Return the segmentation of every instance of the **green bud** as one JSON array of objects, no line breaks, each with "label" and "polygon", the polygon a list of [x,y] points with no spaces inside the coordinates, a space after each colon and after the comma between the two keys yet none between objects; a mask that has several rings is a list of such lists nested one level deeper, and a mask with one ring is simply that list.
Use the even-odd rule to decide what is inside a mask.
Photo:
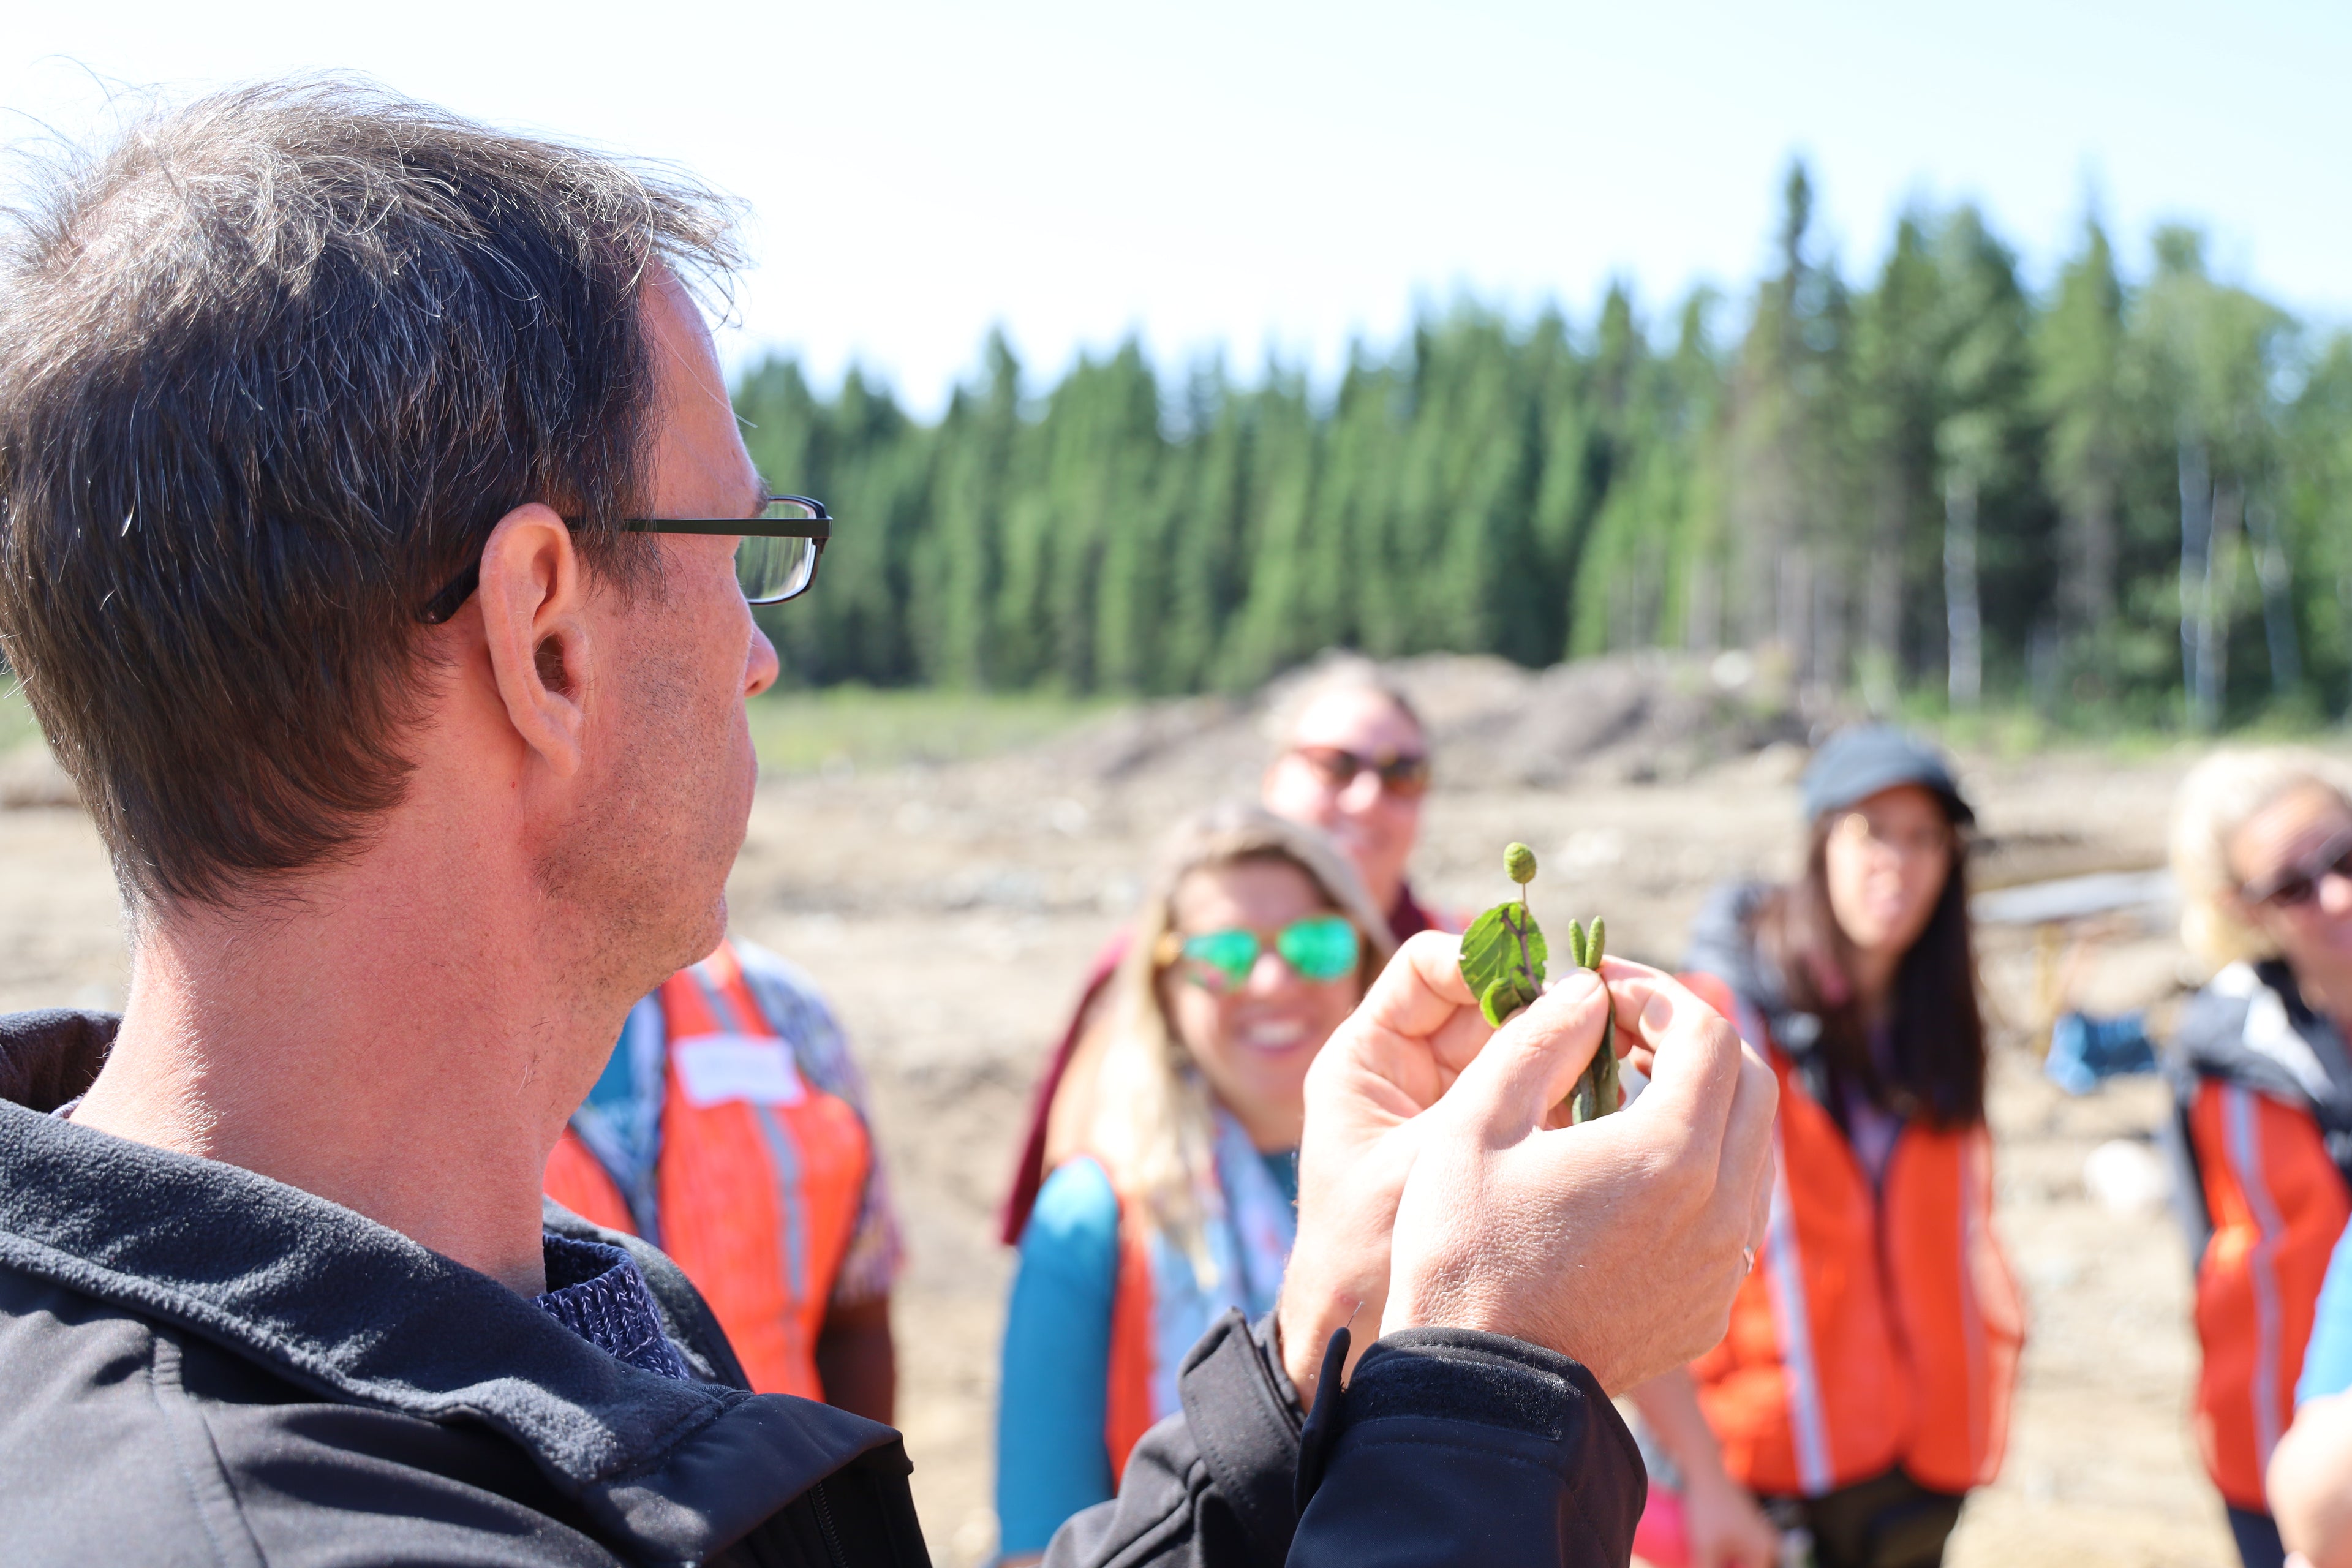
[{"label": "green bud", "polygon": [[1537,859],[1531,848],[1523,843],[1514,842],[1507,847],[1504,859],[1507,875],[1516,883],[1522,885],[1531,882],[1537,873]]},{"label": "green bud", "polygon": [[1596,916],[1591,923],[1587,942],[1584,967],[1597,969],[1604,952],[1605,925],[1601,917]]},{"label": "green bud", "polygon": [[1583,928],[1576,921],[1571,919],[1568,935],[1569,952],[1571,962],[1578,967],[1591,967],[1586,963],[1587,940]]}]

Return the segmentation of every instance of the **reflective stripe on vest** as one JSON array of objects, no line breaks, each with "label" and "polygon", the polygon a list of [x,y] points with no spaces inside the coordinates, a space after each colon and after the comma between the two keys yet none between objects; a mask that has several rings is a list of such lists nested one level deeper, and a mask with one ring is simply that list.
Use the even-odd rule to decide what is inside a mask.
[{"label": "reflective stripe on vest", "polygon": [[1752,1491],[1815,1497],[1902,1465],[1923,1485],[1957,1493],[1990,1480],[2000,1464],[2022,1330],[2021,1305],[1991,1226],[1989,1136],[1982,1127],[1947,1131],[1906,1124],[1891,1151],[1881,1187],[1874,1188],[1828,1111],[1806,1092],[1755,1011],[1712,976],[1686,977],[1766,1057],[1780,1084],[1771,1213],[1759,1266],[1739,1289],[1725,1340],[1691,1365],[1703,1408],[1722,1446],[1727,1469]]},{"label": "reflective stripe on vest", "polygon": [[1800,1489],[1805,1496],[1820,1496],[1833,1489],[1833,1474],[1817,1366],[1814,1359],[1801,1255],[1796,1240],[1794,1208],[1788,1184],[1788,1165],[1780,1126],[1774,1128],[1775,1176],[1763,1267],[1771,1298],[1774,1326],[1787,1378],[1787,1394]]},{"label": "reflective stripe on vest", "polygon": [[2277,1383],[2271,1370],[2280,1365],[2280,1305],[2275,1258],[2285,1230],[2263,1173],[2261,1142],[2252,1091],[2234,1084],[2222,1089],[2222,1115],[2228,1159],[2259,1232],[2248,1257],[2248,1272],[2252,1289],[2254,1311],[2255,1368],[2251,1393],[2256,1468],[2264,1474],[2281,1432]]},{"label": "reflective stripe on vest", "polygon": [[[756,1390],[823,1398],[814,1354],[834,1281],[856,1229],[872,1154],[864,1120],[847,1103],[800,1079],[783,1042],[783,1063],[762,1062],[758,1047],[780,1039],[751,994],[731,945],[723,945],[709,960],[672,977],[658,993],[667,1050],[657,1183],[663,1246],[707,1299]],[[578,1137],[568,1131],[548,1166],[547,1192],[559,1202],[612,1228],[633,1230],[617,1187]],[[690,1095],[679,1056],[716,1044],[766,1073],[735,1073],[740,1084],[715,1078]]]},{"label": "reflective stripe on vest", "polygon": [[2273,1450],[2292,1417],[2294,1394],[2330,1255],[2352,1212],[2352,1198],[2310,1110],[2236,1083],[2209,1079],[2200,1084],[2188,1118],[2213,1228],[2198,1268],[2195,1321],[2202,1352],[2194,1421],[2205,1466],[2225,1500],[2241,1509],[2264,1510],[2264,1477]]}]

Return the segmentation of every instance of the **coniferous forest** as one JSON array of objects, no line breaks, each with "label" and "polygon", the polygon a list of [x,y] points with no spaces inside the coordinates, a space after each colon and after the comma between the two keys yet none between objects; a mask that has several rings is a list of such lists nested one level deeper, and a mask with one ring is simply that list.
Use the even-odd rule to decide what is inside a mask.
[{"label": "coniferous forest", "polygon": [[1779,649],[1800,682],[1871,703],[2026,701],[2054,717],[2209,729],[2261,716],[2310,723],[2352,708],[2352,333],[2320,331],[2210,271],[2198,231],[2161,229],[2147,256],[2120,256],[2094,219],[2048,289],[2029,289],[2013,254],[1972,206],[1908,212],[1874,276],[1847,279],[1820,258],[1806,171],[1788,176],[1772,271],[1743,300],[1702,291],[1654,314],[1615,288],[1592,320],[1507,318],[1466,302],[1422,319],[1403,343],[1359,345],[1336,388],[1276,364],[1246,380],[1213,363],[1167,381],[1131,342],[1044,387],[1027,381],[1001,339],[936,424],[919,423],[855,370],[824,399],[788,358],[748,371],[737,396],[753,453],[774,483],[821,496],[840,521],[817,593],[766,616],[792,680],[1160,694],[1244,688],[1335,644],[1385,657],[1434,650],[1494,653],[1530,665],[1640,647]]}]

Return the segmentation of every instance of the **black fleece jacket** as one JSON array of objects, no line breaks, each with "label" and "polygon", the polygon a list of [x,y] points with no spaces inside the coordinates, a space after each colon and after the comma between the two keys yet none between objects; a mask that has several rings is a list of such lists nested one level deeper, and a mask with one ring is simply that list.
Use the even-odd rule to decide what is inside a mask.
[{"label": "black fleece jacket", "polygon": [[[659,1252],[549,1206],[549,1229],[627,1247],[645,1273],[696,1382],[641,1372],[597,1350],[511,1290],[350,1211],[246,1171],[121,1141],[46,1114],[87,1088],[114,1032],[105,1016],[51,1013],[0,1017],[0,1556],[12,1564],[926,1564],[901,1442],[891,1429],[806,1400],[751,1394],[723,1335],[690,1284]],[[1305,1424],[1265,1336],[1229,1316],[1187,1357],[1182,1415],[1158,1426],[1135,1450],[1118,1500],[1072,1521],[1052,1549],[1056,1568],[1126,1565],[1623,1564],[1643,1491],[1639,1458],[1612,1407],[1580,1365],[1499,1336],[1436,1330],[1393,1337],[1366,1354],[1350,1386]]]}]

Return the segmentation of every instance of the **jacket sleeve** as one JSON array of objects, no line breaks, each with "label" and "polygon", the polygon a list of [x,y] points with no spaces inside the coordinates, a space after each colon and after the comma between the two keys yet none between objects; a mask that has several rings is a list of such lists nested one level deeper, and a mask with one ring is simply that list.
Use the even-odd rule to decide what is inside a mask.
[{"label": "jacket sleeve", "polygon": [[1364,1353],[1331,1426],[1307,1435],[1301,1459],[1300,1495],[1307,1500],[1287,1561],[1292,1568],[1380,1568],[1387,1564],[1595,1568],[1626,1563],[1646,1494],[1646,1474],[1632,1436],[1589,1370],[1574,1361],[1504,1336],[1456,1329],[1424,1329],[1387,1336]]},{"label": "jacket sleeve", "polygon": [[[1352,1383],[1302,1428],[1297,1397],[1274,1352],[1269,1322],[1253,1331],[1231,1312],[1189,1354],[1179,1382],[1185,1413],[1157,1425],[1133,1452],[1118,1499],[1075,1518],[1054,1540],[1047,1568],[1356,1568],[1365,1564],[1592,1565],[1624,1563],[1646,1492],[1646,1476],[1630,1434],[1592,1376],[1577,1363],[1505,1337],[1460,1330],[1412,1330],[1381,1341],[1364,1354]],[[1328,1363],[1345,1352],[1336,1338]],[[1338,1388],[1336,1365],[1324,1384]]]},{"label": "jacket sleeve", "polygon": [[1045,1558],[1049,1568],[1281,1568],[1297,1521],[1294,1497],[1302,1423],[1296,1394],[1273,1349],[1270,1317],[1253,1329],[1237,1311],[1227,1311],[1188,1353],[1178,1381],[1183,1412],[1155,1424],[1131,1451],[1116,1499],[1078,1514],[1057,1531]]}]

